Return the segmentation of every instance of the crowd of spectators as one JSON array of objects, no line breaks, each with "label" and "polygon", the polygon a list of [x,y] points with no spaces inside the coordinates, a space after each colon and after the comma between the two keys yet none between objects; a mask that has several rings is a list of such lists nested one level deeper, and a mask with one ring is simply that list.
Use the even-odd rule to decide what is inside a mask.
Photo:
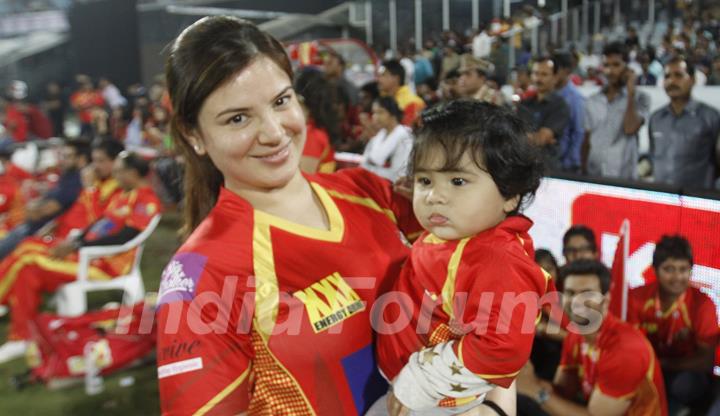
[{"label": "crowd of spectators", "polygon": [[[538,326],[530,362],[520,374],[518,380],[518,415],[613,414],[657,414],[662,410],[651,405],[657,395],[667,404],[667,414],[720,414],[720,402],[717,398],[720,386],[713,374],[713,365],[720,334],[716,307],[711,298],[691,282],[694,258],[690,242],[681,235],[664,235],[656,242],[652,262],[655,281],[630,290],[627,303],[627,319],[622,323],[618,312],[609,305],[614,301],[611,285],[618,285],[615,275],[601,262],[597,237],[593,230],[583,225],[573,225],[563,236],[564,265],[560,266],[549,250],[536,250],[536,262],[550,274],[563,297],[563,309],[569,322],[551,322],[546,314]],[[590,314],[574,315],[571,306],[582,293],[598,296],[584,305],[601,317],[594,330],[580,334],[571,330],[572,325],[587,325]]]}]

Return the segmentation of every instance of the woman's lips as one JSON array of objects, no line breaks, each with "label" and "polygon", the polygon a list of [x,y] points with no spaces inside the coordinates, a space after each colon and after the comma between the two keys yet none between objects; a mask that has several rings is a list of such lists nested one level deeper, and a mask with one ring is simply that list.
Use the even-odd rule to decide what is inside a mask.
[{"label": "woman's lips", "polygon": [[279,164],[284,162],[288,158],[289,154],[289,144],[280,149],[276,152],[265,156],[257,156],[255,157],[263,162],[274,164]]}]

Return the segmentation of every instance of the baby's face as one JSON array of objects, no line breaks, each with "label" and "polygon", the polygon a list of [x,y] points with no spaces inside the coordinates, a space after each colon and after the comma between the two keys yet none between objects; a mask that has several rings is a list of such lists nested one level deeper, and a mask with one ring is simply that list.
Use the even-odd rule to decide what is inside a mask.
[{"label": "baby's face", "polygon": [[504,200],[490,174],[476,165],[469,154],[465,154],[454,171],[442,171],[445,160],[444,155],[435,153],[418,165],[414,177],[413,209],[423,228],[440,238],[446,240],[455,240],[471,236],[498,225],[515,206],[516,200]]}]

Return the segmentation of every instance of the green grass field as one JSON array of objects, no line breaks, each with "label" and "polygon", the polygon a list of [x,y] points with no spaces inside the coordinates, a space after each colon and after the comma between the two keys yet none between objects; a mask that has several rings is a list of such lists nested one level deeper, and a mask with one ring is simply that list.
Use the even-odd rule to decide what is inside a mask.
[{"label": "green grass field", "polygon": [[[0,415],[78,415],[154,415],[159,413],[158,388],[154,361],[151,356],[148,364],[116,373],[104,379],[104,392],[94,396],[86,396],[83,384],[50,391],[46,386],[39,384],[30,385],[19,391],[13,388],[9,381],[12,376],[23,373],[27,368],[23,358],[0,366]],[[178,246],[176,234],[180,224],[179,215],[175,213],[167,213],[146,245],[142,261],[143,277],[147,291],[157,291],[162,270]],[[116,300],[118,294],[111,293],[89,298],[89,305],[101,305],[107,301]],[[0,321],[0,339],[4,341],[7,328],[7,317]],[[128,387],[120,387],[120,380],[131,376],[135,383]]]}]

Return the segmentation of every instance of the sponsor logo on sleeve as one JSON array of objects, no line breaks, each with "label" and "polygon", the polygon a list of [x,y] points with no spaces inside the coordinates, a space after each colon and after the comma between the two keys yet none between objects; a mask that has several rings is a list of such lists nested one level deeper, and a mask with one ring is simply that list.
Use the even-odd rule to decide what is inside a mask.
[{"label": "sponsor logo on sleeve", "polygon": [[204,270],[204,267],[207,261],[207,257],[196,253],[182,253],[176,255],[165,268],[162,274],[158,297],[159,301],[158,306],[167,303],[178,301],[190,301],[194,298],[197,288],[198,281]]}]

